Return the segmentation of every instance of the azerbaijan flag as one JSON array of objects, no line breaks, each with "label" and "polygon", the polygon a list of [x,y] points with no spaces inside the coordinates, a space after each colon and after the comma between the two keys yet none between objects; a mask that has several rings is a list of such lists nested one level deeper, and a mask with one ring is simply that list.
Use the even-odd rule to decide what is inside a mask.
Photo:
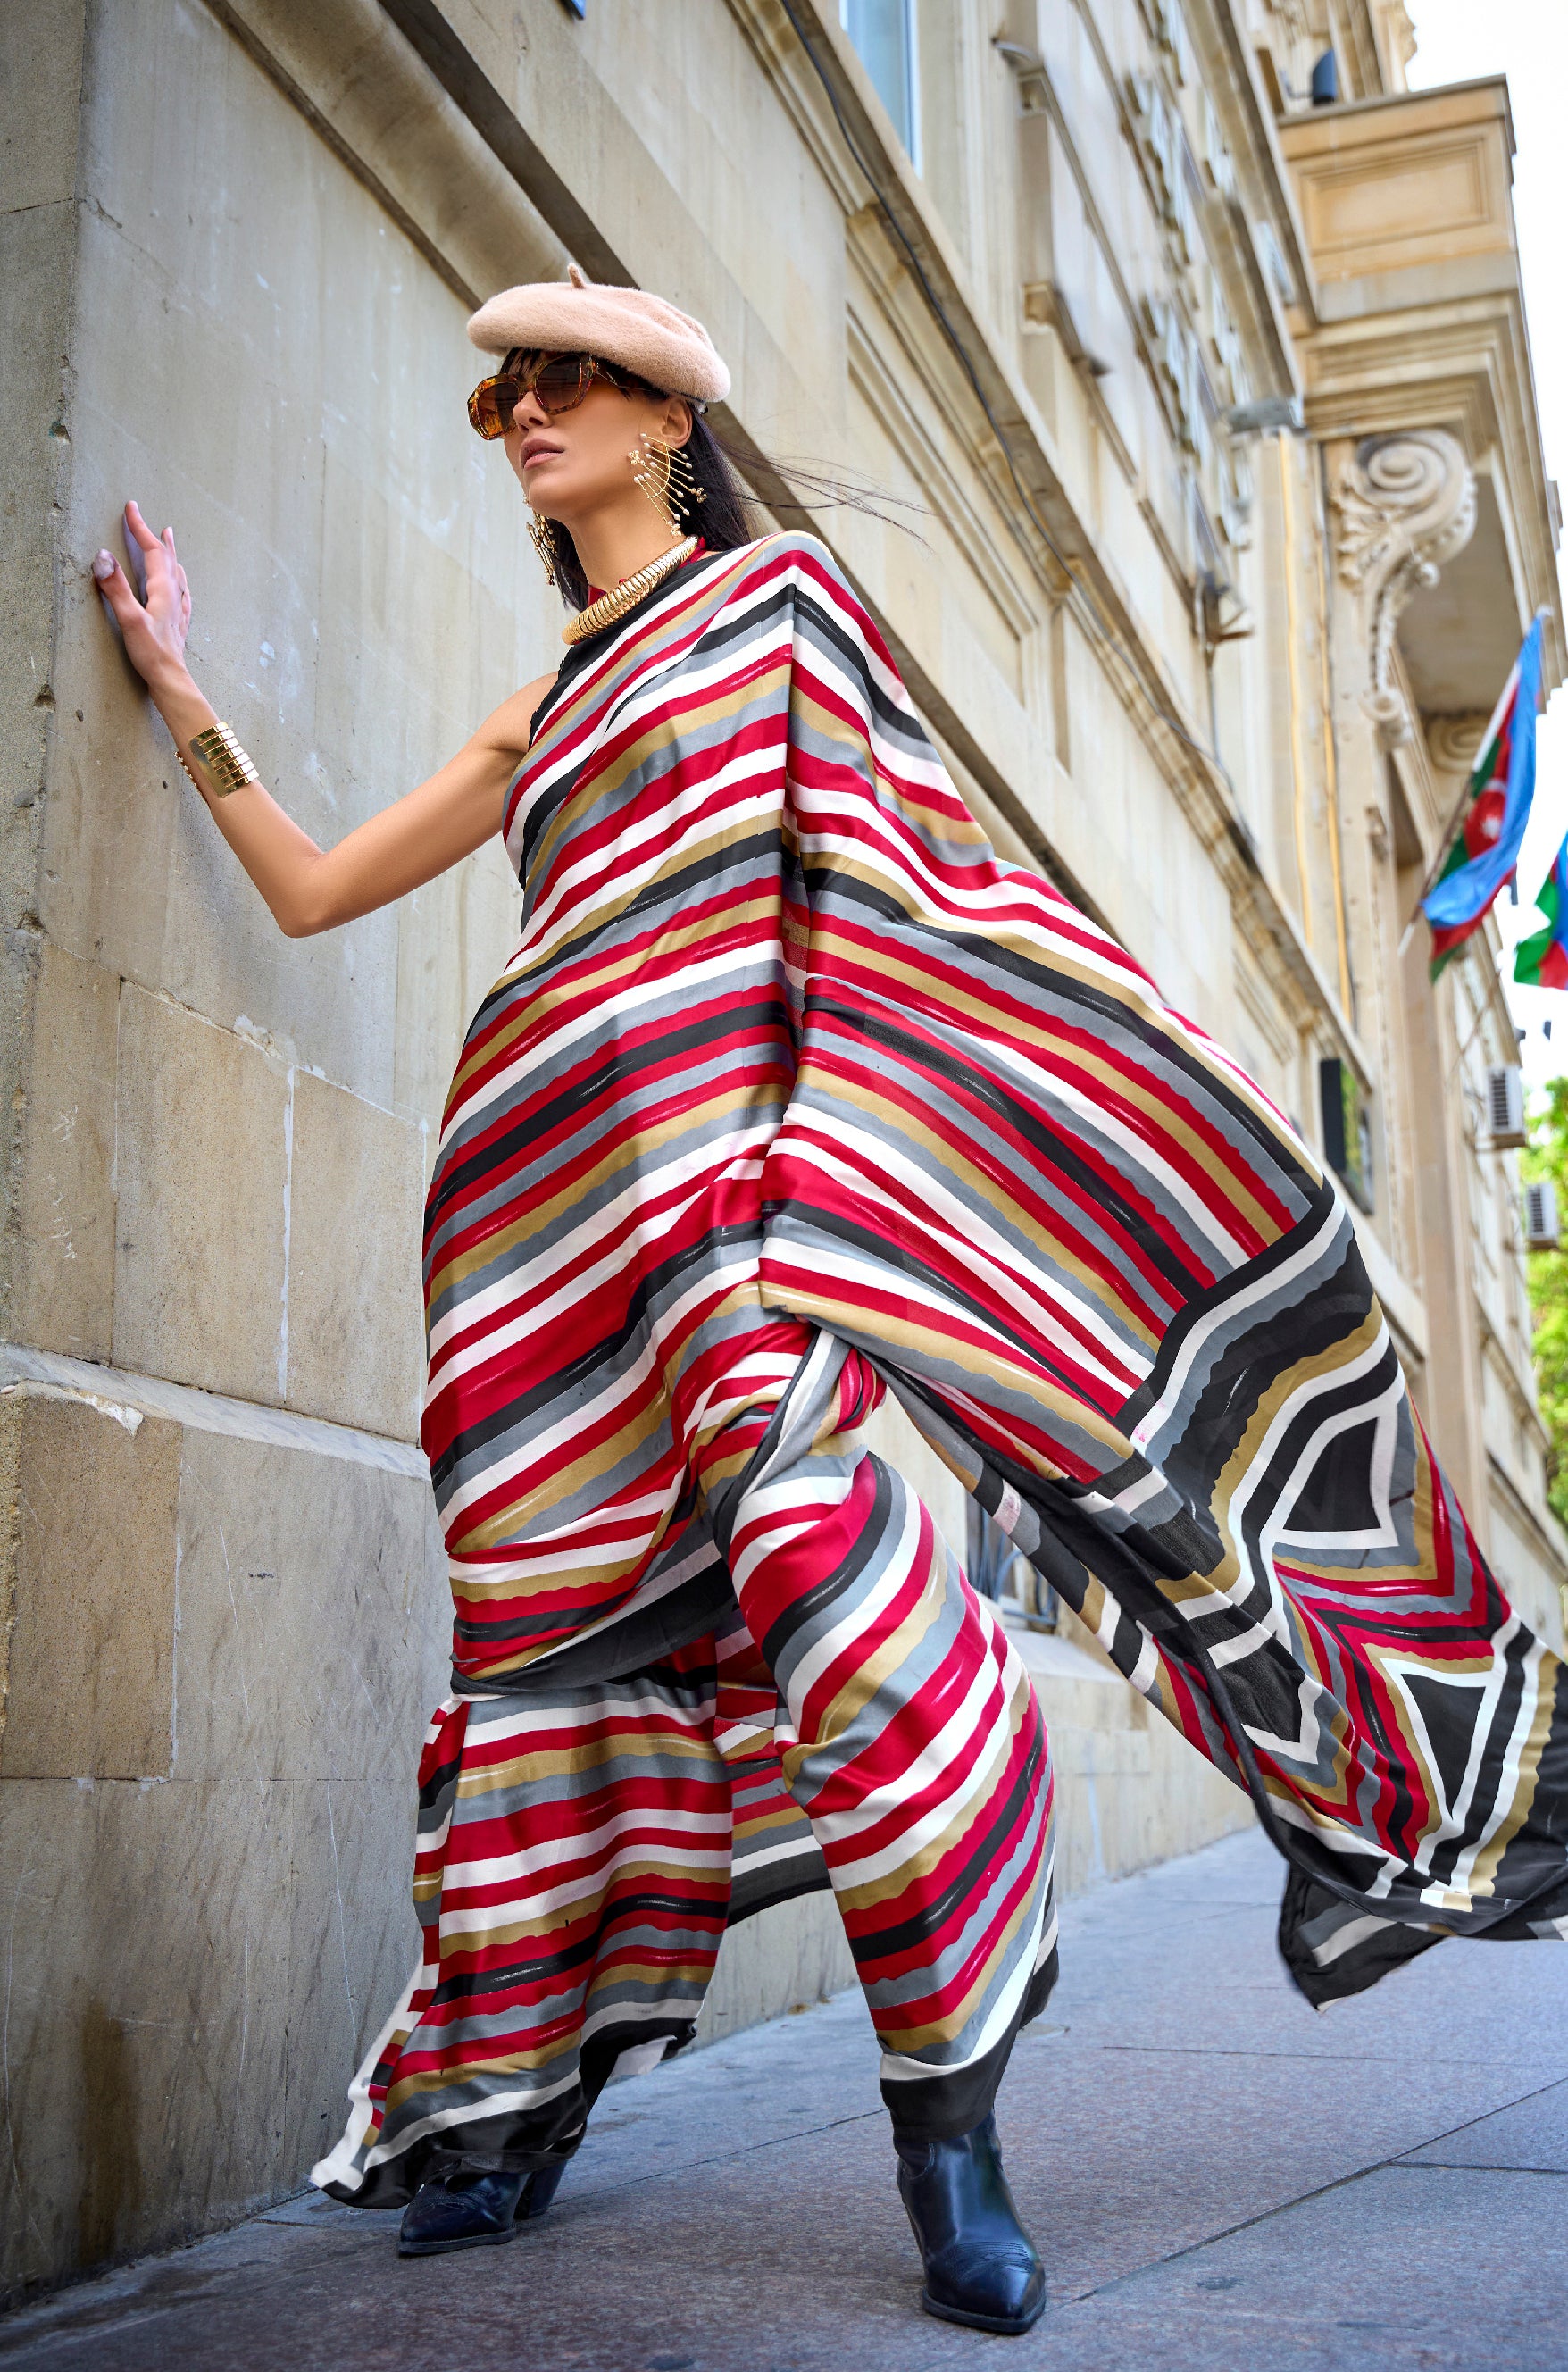
[{"label": "azerbaijan flag", "polygon": [[1517,983],[1554,989],[1568,988],[1568,840],[1564,841],[1535,902],[1538,909],[1549,918],[1545,928],[1517,944],[1516,950],[1515,977]]},{"label": "azerbaijan flag", "polygon": [[1541,667],[1541,622],[1539,616],[1532,623],[1488,728],[1478,763],[1470,777],[1464,822],[1436,884],[1421,901],[1432,927],[1431,974],[1434,980],[1452,953],[1480,927],[1501,889],[1514,872],[1529,815],[1534,792],[1536,728]]}]

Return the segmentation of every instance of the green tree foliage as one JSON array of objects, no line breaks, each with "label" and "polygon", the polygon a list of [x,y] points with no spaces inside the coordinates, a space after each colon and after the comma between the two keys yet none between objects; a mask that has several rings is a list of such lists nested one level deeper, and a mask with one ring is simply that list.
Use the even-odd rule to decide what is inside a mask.
[{"label": "green tree foliage", "polygon": [[[1534,1322],[1533,1349],[1541,1413],[1551,1437],[1547,1464],[1550,1503],[1560,1518],[1568,1523],[1568,1250],[1527,1255],[1528,1287]],[[1560,1219],[1568,1225],[1568,1078],[1560,1077],[1548,1084],[1544,1104],[1531,1111],[1529,1147],[1521,1156],[1521,1173],[1527,1181],[1549,1180],[1555,1186]]]}]

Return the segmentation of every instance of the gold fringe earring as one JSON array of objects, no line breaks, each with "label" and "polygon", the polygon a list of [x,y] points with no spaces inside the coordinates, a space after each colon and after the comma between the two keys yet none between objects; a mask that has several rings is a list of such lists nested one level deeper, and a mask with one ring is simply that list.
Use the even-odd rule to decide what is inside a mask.
[{"label": "gold fringe earring", "polygon": [[530,512],[528,530],[545,572],[548,585],[552,587],[557,584],[558,555],[554,534],[554,522],[538,513]]},{"label": "gold fringe earring", "polygon": [[686,447],[672,447],[664,440],[642,431],[637,447],[627,454],[635,483],[656,508],[673,541],[682,536],[684,517],[705,502],[705,490],[698,486]]}]

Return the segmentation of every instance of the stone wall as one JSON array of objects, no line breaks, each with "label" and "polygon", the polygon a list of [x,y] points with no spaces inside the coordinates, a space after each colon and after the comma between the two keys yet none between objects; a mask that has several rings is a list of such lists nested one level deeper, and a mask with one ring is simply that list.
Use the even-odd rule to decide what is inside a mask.
[{"label": "stone wall", "polygon": [[0,1866],[6,1921],[7,2270],[13,2285],[145,2248],[292,2189],[340,2122],[345,2075],[378,2027],[417,1954],[408,1889],[421,1710],[441,1691],[440,1550],[420,1460],[403,1445],[241,1401],[17,1351],[0,1364],[0,1453],[17,1520],[9,1715],[0,1759]]},{"label": "stone wall", "polygon": [[126,0],[6,14],[13,120],[37,135],[7,169],[4,288],[32,302],[4,343],[8,416],[25,422],[4,622],[6,950],[4,1060],[13,1087],[0,1420],[12,1523],[0,1826],[7,1987],[4,2279],[14,2287],[166,2240],[294,2187],[343,2117],[345,2082],[417,1955],[409,1890],[415,1764],[427,1712],[443,1692],[449,1599],[416,1428],[421,1374],[419,1215],[431,1136],[462,1026],[510,947],[517,893],[498,850],[384,914],[305,944],[285,942],[215,832],[104,623],[87,568],[127,493],[177,529],[196,590],[192,663],[220,713],[238,720],[305,827],[328,843],[436,766],[539,661],[543,586],[463,426],[466,302],[223,24],[202,6]]}]

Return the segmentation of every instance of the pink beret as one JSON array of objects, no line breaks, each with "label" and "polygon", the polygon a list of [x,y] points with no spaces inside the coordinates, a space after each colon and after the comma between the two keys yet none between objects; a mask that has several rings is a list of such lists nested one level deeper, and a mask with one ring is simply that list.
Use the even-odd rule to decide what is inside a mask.
[{"label": "pink beret", "polygon": [[591,283],[575,262],[565,281],[520,285],[493,296],[468,320],[468,335],[477,348],[503,355],[518,346],[589,353],[631,370],[665,393],[690,396],[705,402],[722,401],[730,390],[730,375],[702,324],[662,298],[641,290]]}]

